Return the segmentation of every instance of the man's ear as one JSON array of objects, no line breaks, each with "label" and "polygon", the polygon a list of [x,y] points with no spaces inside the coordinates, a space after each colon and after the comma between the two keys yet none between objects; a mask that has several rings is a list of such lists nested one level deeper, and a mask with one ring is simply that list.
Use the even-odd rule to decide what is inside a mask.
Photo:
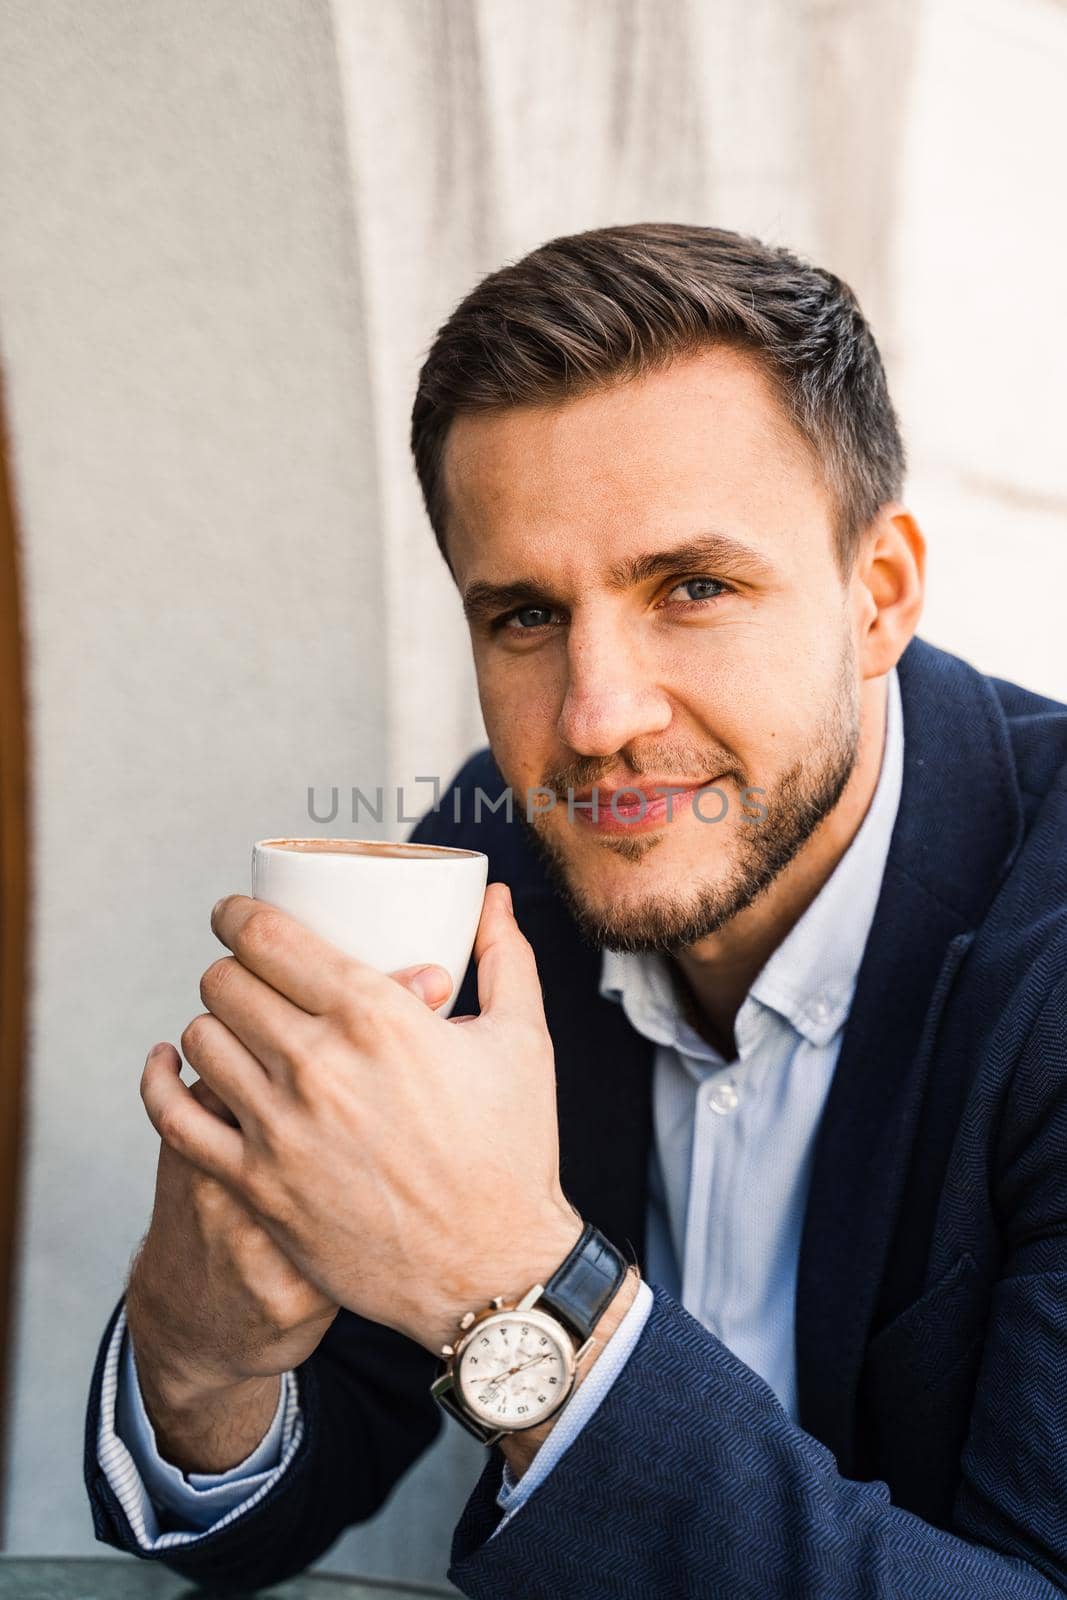
[{"label": "man's ear", "polygon": [[898,502],[886,502],[864,532],[852,574],[853,602],[859,609],[858,646],[862,678],[881,676],[896,664],[916,630],[924,602],[926,541],[918,524],[908,509]]}]

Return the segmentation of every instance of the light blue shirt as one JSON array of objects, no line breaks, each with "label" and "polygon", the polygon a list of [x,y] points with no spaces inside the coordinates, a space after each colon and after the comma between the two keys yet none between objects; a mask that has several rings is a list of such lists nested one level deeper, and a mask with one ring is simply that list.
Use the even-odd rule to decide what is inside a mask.
[{"label": "light blue shirt", "polygon": [[[877,902],[902,789],[904,733],[896,668],[888,676],[886,736],[878,782],[864,820],[831,876],[758,973],[734,1020],[738,1057],[729,1063],[687,1023],[674,990],[669,960],[661,955],[603,953],[599,993],[621,1004],[633,1028],[655,1044],[645,1277],[629,1310],[520,1480],[506,1467],[498,1501],[505,1513],[497,1533],[536,1490],[600,1405],[636,1344],[652,1306],[651,1282],[660,1285],[770,1385],[790,1419],[797,1420],[794,1311],[797,1267],[814,1143]],[[302,1423],[293,1375],[286,1374],[272,1427],[249,1458],[223,1475],[184,1474],[160,1458],[139,1391],[123,1313],[119,1318],[107,1354],[98,1439],[100,1462],[144,1550],[188,1541],[250,1509],[285,1469],[299,1442]],[[160,1532],[156,1504],[188,1531]]]}]

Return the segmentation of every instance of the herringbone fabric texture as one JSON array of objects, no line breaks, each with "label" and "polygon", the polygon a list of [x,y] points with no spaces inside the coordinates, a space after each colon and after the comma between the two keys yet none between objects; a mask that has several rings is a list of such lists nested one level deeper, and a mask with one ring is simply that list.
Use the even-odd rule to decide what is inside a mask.
[{"label": "herringbone fabric texture", "polygon": [[[939,1529],[893,1504],[885,1482],[843,1479],[831,1452],[789,1420],[769,1387],[666,1293],[657,1289],[649,1322],[629,1362],[593,1418],[525,1508],[492,1540],[501,1470],[499,1460],[490,1460],[455,1534],[450,1579],[473,1600],[683,1600],[987,1600],[1062,1600],[1067,1590],[1067,1518],[1064,1507],[1063,1415],[1055,1416],[1050,1392],[1032,1415],[1025,1404],[978,1424],[968,1447],[968,1483],[957,1533]],[[1058,1474],[1045,1452],[1058,1425]],[[1030,1562],[1000,1552],[1026,1544]]]}]

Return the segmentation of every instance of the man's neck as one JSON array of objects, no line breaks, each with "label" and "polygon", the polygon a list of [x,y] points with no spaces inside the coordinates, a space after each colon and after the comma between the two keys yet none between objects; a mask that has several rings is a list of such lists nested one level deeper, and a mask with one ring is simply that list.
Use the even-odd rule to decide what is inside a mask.
[{"label": "man's neck", "polygon": [[860,737],[856,763],[839,801],[794,858],[757,899],[716,934],[671,954],[670,962],[680,1000],[693,1028],[729,1061],[737,1056],[734,1026],[738,1011],[758,973],[822,889],[855,837],[868,810],[879,780],[887,723],[887,679],[882,677],[861,684]]}]

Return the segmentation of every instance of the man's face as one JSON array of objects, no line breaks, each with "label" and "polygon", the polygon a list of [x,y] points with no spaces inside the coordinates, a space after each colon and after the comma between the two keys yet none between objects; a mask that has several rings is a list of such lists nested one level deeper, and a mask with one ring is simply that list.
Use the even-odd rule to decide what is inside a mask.
[{"label": "man's face", "polygon": [[[528,791],[541,786],[557,794],[556,806],[534,817],[532,832],[581,925],[596,942],[620,949],[676,949],[719,930],[776,878],[838,801],[857,758],[860,701],[850,591],[836,568],[832,546],[832,504],[817,467],[758,365],[738,351],[720,348],[674,363],[669,369],[563,404],[459,417],[450,429],[445,456],[450,558],[467,612],[483,715],[494,756],[522,815]],[[597,788],[600,823],[579,806],[568,819],[567,793]],[[669,802],[662,791],[667,784],[687,789]]]}]

